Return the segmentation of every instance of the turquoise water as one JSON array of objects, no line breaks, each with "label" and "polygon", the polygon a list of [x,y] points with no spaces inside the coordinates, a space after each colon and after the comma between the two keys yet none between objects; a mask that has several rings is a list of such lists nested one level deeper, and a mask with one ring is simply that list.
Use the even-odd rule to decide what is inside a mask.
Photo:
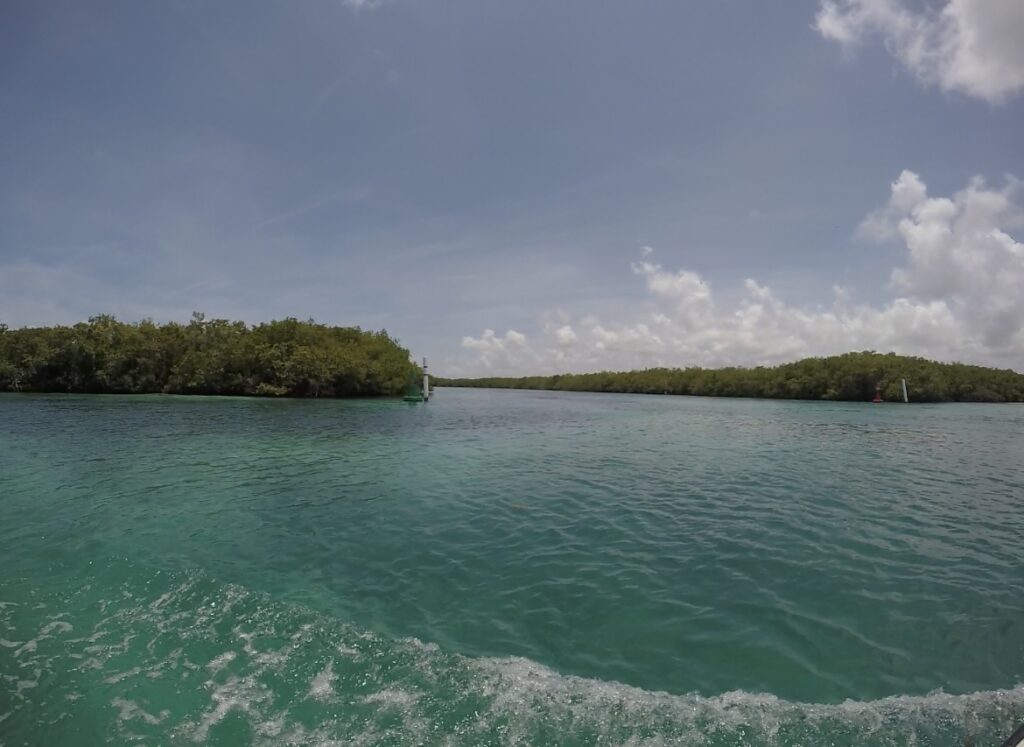
[{"label": "turquoise water", "polygon": [[985,405],[900,406],[444,389],[426,406],[389,401],[285,401],[215,398],[0,395],[0,744],[451,744],[940,745],[997,744],[1024,718],[1024,467],[1024,407]]}]

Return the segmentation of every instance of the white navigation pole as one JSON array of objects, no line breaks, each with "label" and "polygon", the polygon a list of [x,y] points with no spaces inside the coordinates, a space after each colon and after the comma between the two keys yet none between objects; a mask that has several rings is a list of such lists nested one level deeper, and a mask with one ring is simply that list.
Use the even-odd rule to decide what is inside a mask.
[{"label": "white navigation pole", "polygon": [[909,402],[907,388],[906,380],[905,378],[901,380],[902,382],[902,391],[905,404]]},{"label": "white navigation pole", "polygon": [[425,356],[423,359],[423,398],[426,402],[429,396],[429,377],[427,371],[427,360]]}]

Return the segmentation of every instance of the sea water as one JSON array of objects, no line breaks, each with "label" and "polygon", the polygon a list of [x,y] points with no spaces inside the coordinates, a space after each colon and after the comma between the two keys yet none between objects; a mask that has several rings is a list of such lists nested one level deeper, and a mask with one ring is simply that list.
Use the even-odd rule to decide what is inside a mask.
[{"label": "sea water", "polygon": [[997,745],[1024,717],[1024,409],[1018,406],[815,403],[652,396],[441,389],[427,405],[388,401],[291,401],[221,398],[0,395],[0,741],[2,745],[180,744],[511,745]]}]

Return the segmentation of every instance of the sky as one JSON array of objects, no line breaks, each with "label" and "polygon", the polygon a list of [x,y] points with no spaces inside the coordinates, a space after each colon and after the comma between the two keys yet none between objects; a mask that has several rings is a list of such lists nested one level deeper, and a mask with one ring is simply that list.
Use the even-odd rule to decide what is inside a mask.
[{"label": "sky", "polygon": [[0,321],[11,327],[74,323],[105,312],[124,320],[187,321],[193,312],[250,322],[290,317],[387,331],[441,376],[514,375],[673,366],[760,365],[857,350],[887,351],[1024,370],[1024,48],[1024,3],[1019,0],[630,0],[372,0],[89,2],[0,3]]}]

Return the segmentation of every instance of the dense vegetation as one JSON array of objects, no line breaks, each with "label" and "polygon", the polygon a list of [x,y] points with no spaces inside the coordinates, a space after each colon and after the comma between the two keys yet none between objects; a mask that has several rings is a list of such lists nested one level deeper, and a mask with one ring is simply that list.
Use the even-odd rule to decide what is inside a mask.
[{"label": "dense vegetation", "polygon": [[438,386],[486,387],[578,391],[858,401],[873,399],[878,386],[884,400],[902,400],[901,379],[907,379],[910,400],[919,402],[973,401],[980,402],[1024,402],[1024,374],[958,363],[946,364],[919,358],[869,352],[861,352],[823,358],[811,358],[774,367],[704,369],[695,367],[683,369],[660,368],[626,372],[607,372],[514,378],[438,379]]},{"label": "dense vegetation", "polygon": [[208,320],[197,312],[188,324],[122,323],[110,316],[99,316],[73,326],[10,329],[0,324],[0,391],[107,393],[164,393],[320,397],[398,395],[419,371],[403,348],[385,332],[372,332],[287,319],[252,326],[220,319]]}]

